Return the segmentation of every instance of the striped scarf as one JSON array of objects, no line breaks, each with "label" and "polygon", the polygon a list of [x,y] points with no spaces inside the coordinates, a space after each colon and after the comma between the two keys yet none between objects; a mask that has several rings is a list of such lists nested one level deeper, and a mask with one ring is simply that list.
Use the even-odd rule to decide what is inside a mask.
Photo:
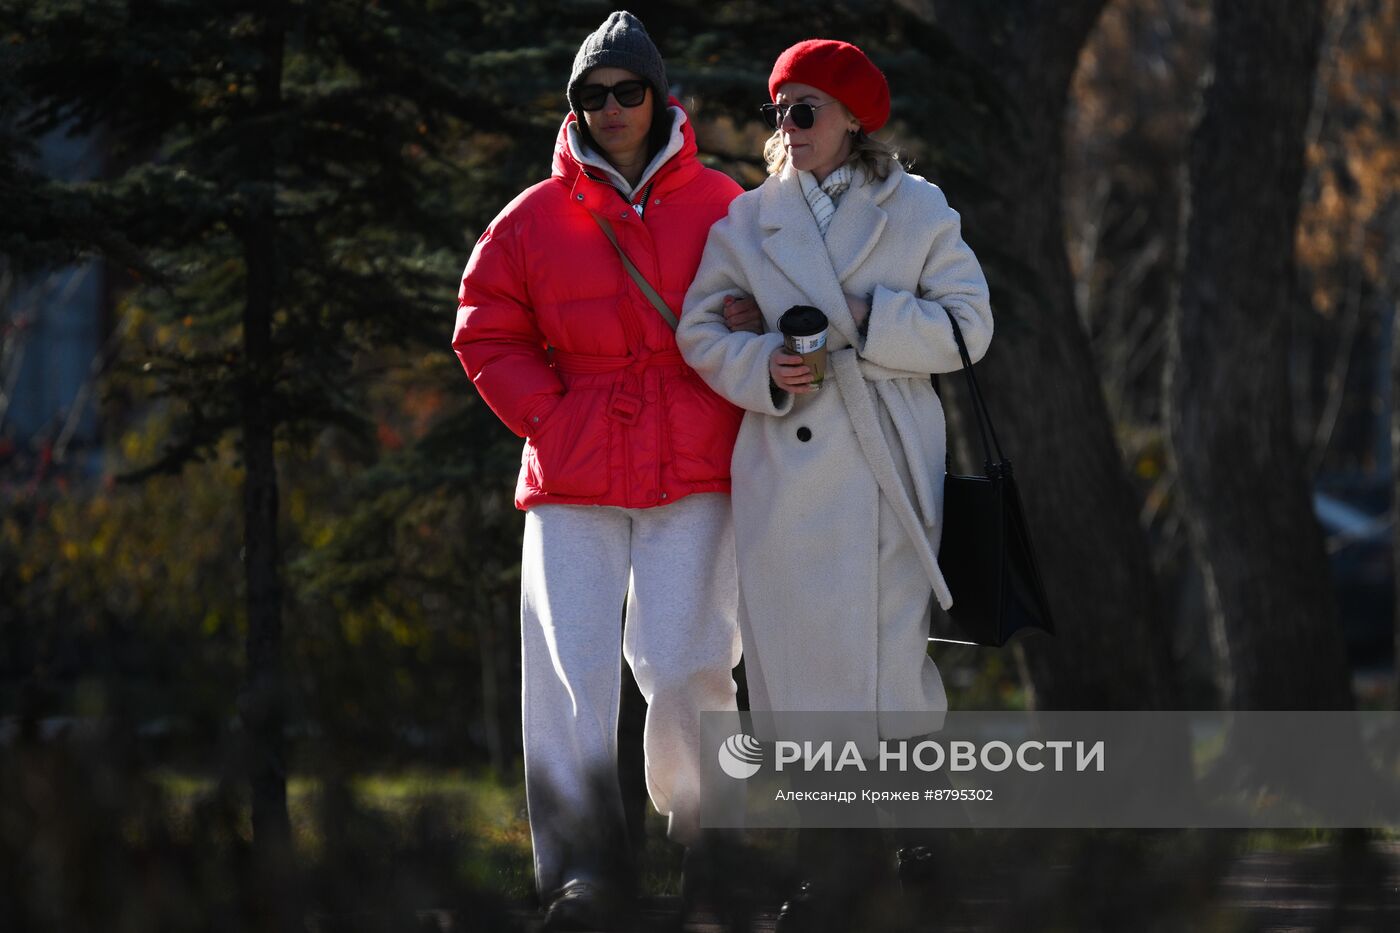
[{"label": "striped scarf", "polygon": [[828,175],[826,179],[819,184],[812,173],[804,171],[798,173],[804,197],[812,211],[821,235],[825,238],[841,196],[849,187],[852,177],[850,165],[842,165]]}]

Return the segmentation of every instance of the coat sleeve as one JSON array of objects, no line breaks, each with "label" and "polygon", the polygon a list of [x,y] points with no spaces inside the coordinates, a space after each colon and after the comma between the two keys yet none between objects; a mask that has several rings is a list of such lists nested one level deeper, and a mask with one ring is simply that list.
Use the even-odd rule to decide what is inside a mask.
[{"label": "coat sleeve", "polygon": [[538,328],[535,313],[526,293],[524,268],[514,231],[499,218],[478,240],[462,276],[453,348],[482,398],[508,428],[521,437],[536,433],[557,405],[565,389],[547,358],[545,337]]},{"label": "coat sleeve", "polygon": [[919,278],[918,294],[877,285],[872,297],[868,328],[860,355],[883,367],[914,372],[949,372],[963,368],[948,314],[956,316],[972,361],[983,357],[994,333],[987,280],[974,254],[961,237],[960,217],[936,186],[929,185],[933,209],[926,211],[932,225],[929,250]]},{"label": "coat sleeve", "polygon": [[769,415],[785,415],[793,406],[792,394],[775,389],[770,382],[768,364],[772,351],[783,343],[780,333],[730,332],[723,319],[723,297],[755,294],[740,259],[740,239],[744,234],[744,225],[732,212],[711,228],[696,276],[686,295],[676,340],[683,357],[715,392],[743,409]]}]

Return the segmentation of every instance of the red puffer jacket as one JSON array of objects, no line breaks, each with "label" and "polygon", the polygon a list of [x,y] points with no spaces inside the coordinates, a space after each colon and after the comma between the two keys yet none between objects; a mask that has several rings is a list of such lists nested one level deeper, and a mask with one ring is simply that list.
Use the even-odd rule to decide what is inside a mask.
[{"label": "red puffer jacket", "polygon": [[572,157],[566,136],[572,113],[565,121],[555,147],[552,177],[519,194],[494,220],[477,243],[463,275],[453,347],[483,399],[512,431],[527,438],[515,498],[519,509],[542,503],[601,504],[636,508],[663,505],[695,492],[730,491],[730,458],[742,412],[712,392],[678,354],[673,331],[632,280],[592,214],[608,218],[629,258],[677,315],[700,259],[709,229],[742,189],[724,174],[700,165],[689,119],[682,125],[683,145],[635,195],[648,198],[641,217],[617,189]]}]

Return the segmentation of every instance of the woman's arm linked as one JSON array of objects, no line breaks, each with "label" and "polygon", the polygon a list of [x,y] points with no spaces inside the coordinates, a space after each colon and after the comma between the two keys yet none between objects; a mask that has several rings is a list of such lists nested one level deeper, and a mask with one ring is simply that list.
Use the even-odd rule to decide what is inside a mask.
[{"label": "woman's arm linked", "polygon": [[776,351],[782,351],[783,339],[779,333],[756,333],[746,330],[730,331],[724,311],[726,298],[752,294],[752,290],[737,252],[732,234],[735,219],[731,208],[731,215],[718,221],[711,229],[698,271],[685,299],[676,340],[683,356],[713,390],[734,404],[749,411],[773,415],[783,415],[791,408],[792,400],[790,393],[770,391],[770,362]]}]

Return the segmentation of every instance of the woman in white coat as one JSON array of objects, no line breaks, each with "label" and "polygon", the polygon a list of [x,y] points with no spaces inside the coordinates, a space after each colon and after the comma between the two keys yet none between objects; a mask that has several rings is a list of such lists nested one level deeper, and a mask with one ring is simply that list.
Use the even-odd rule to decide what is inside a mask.
[{"label": "woman in white coat", "polygon": [[[751,709],[759,711],[845,711],[869,714],[853,736],[864,758],[876,755],[878,739],[910,738],[939,728],[948,704],[939,671],[926,653],[931,599],[946,608],[953,601],[938,567],[945,454],[945,417],[928,375],[962,368],[949,317],[956,317],[973,360],[985,353],[993,331],[987,284],[979,263],[960,235],[960,219],[937,186],[904,170],[888,147],[870,137],[889,117],[889,92],[883,74],[853,44],[811,39],[785,50],[772,69],[766,113],[775,130],[765,149],[770,175],[763,185],[738,197],[711,230],[696,278],[688,291],[677,339],[683,355],[713,389],[746,411],[731,461],[740,590],[740,619]],[[801,358],[785,352],[777,320],[794,305],[815,306],[829,318],[827,372],[818,390]],[[765,322],[765,333],[731,332],[724,319],[724,297],[740,292],[754,296]]]}]

